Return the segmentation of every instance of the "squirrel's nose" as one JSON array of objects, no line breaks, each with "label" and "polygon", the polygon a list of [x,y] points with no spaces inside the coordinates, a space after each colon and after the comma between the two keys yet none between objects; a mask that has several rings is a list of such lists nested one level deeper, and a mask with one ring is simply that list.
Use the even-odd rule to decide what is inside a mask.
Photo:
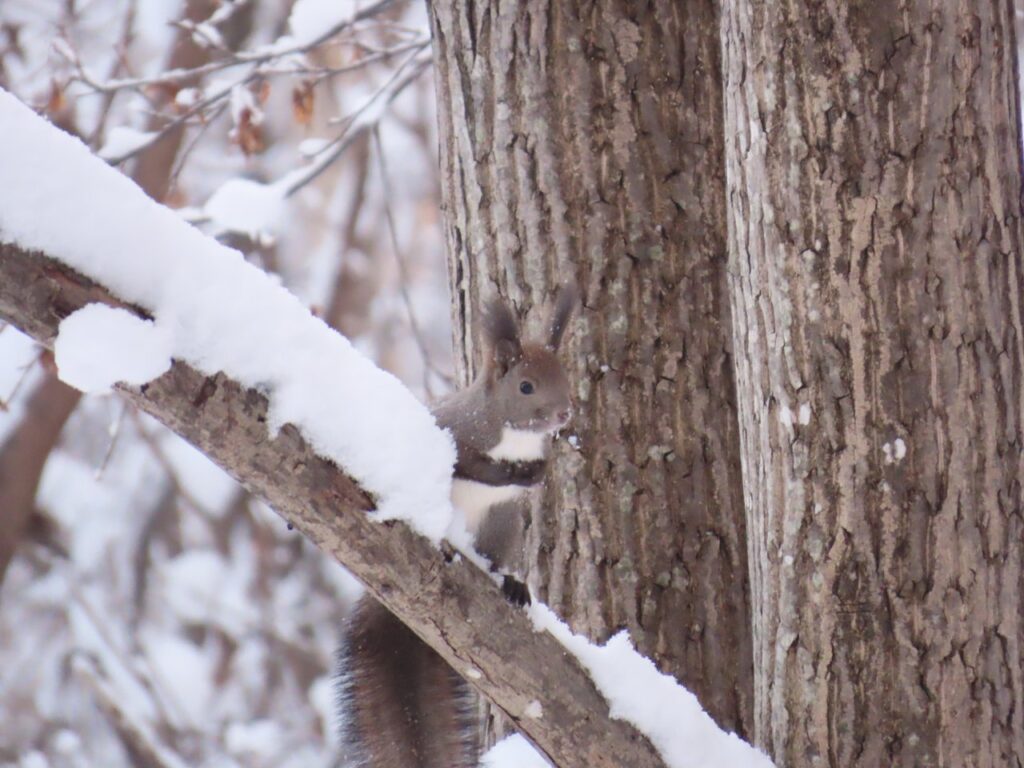
[{"label": "squirrel's nose", "polygon": [[568,422],[572,414],[571,408],[566,408],[558,412],[559,419],[564,423]]}]

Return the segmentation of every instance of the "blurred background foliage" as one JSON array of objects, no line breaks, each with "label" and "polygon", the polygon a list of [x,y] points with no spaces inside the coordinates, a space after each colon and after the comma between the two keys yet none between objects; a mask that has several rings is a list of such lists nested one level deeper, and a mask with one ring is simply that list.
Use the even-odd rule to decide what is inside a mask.
[{"label": "blurred background foliage", "polygon": [[[195,450],[117,396],[83,398],[58,380],[49,356],[9,326],[0,333],[0,763],[27,768],[98,766],[327,766],[335,763],[330,669],[340,621],[359,586]],[[275,275],[319,315],[426,400],[451,386],[450,321],[440,228],[433,88],[426,11],[421,3],[338,0],[3,0],[0,4],[0,84],[130,176],[144,191]]]}]

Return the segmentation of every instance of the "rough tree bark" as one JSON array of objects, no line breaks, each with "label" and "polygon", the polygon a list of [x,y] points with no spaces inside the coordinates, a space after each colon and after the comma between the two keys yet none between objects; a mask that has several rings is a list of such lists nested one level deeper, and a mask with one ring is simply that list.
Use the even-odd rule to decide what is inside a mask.
[{"label": "rough tree bark", "polygon": [[[447,556],[402,523],[375,523],[367,513],[373,501],[342,471],[313,452],[297,429],[288,424],[271,440],[268,435],[266,397],[221,375],[208,377],[177,361],[168,373],[139,389],[120,388],[123,395],[207,454],[245,487],[262,498],[321,549],[349,568],[377,598],[458,670],[475,670],[470,682],[500,708],[558,765],[567,768],[654,768],[664,765],[647,739],[622,721],[609,719],[606,702],[576,662],[548,632],[537,633],[523,611],[512,607],[488,576],[464,559]],[[60,320],[91,301],[124,306],[105,289],[42,254],[25,252],[13,245],[0,243],[0,316],[43,344],[52,345]],[[524,716],[533,701],[539,703],[543,717]]]},{"label": "rough tree bark", "polygon": [[714,2],[620,4],[543,1],[514,3],[438,0],[431,4],[440,127],[442,179],[458,357],[463,374],[472,368],[474,345],[468,334],[483,299],[498,291],[524,310],[540,303],[569,275],[577,277],[586,303],[574,326],[566,358],[575,384],[577,448],[560,445],[541,514],[534,514],[530,579],[550,603],[578,629],[597,639],[626,626],[640,650],[690,687],[720,724],[744,733],[750,721],[752,696],[746,553],[725,276],[725,212],[718,18]]},{"label": "rough tree bark", "polygon": [[757,740],[783,765],[1021,766],[1024,762],[1024,672],[1021,572],[1024,370],[1021,306],[1021,171],[1012,4],[1004,0],[786,3],[727,0],[723,12],[732,299],[746,502],[751,543]]}]

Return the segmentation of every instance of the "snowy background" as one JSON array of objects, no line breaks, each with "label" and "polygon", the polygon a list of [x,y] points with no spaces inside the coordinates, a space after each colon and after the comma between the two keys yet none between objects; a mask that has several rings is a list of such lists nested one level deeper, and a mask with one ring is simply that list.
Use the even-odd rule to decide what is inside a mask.
[{"label": "snowy background", "polygon": [[[354,581],[192,448],[114,395],[78,396],[55,381],[53,360],[13,328],[0,326],[0,504],[0,595],[0,766],[39,768],[67,766],[332,766],[336,763],[330,666],[342,618],[359,590]],[[449,310],[440,233],[435,124],[426,19],[422,3],[322,0],[1,0],[0,5],[0,86],[91,148],[196,227],[239,250],[424,400],[451,387]],[[635,656],[622,636],[598,651],[570,634],[538,605],[530,616],[577,653],[609,696],[616,715],[644,721],[671,764],[751,764],[745,744],[717,733],[692,698]],[[525,768],[540,764],[520,738],[499,746],[485,764]],[[23,512],[31,517],[24,531],[4,523]],[[16,510],[17,488],[33,491]],[[41,424],[60,426],[51,442]],[[716,746],[704,756],[696,743]]]},{"label": "snowy background", "polygon": [[[397,3],[322,42],[316,37],[373,3],[305,0],[190,0],[5,0],[0,3],[0,85],[141,182],[160,176],[167,181],[155,196],[268,271],[366,354],[425,399],[450,388],[449,312],[439,223],[433,85],[423,59],[428,32],[422,3]],[[0,766],[332,766],[333,710],[330,670],[341,618],[359,589],[346,574],[181,440],[112,394],[79,399],[53,447],[26,446],[12,438],[34,417],[30,405],[54,376],[51,362],[13,327],[0,329],[0,465],[14,453],[45,450],[32,519],[0,581]],[[184,39],[200,75],[167,80],[162,75],[180,56]],[[31,483],[35,474],[18,464],[18,477],[0,476],[0,482]],[[180,142],[171,135],[176,124],[187,126]]]}]

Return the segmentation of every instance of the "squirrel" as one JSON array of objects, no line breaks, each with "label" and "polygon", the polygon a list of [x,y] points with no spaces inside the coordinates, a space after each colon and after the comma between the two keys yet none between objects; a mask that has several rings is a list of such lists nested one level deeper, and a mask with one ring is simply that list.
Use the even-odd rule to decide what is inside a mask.
[{"label": "squirrel", "polygon": [[[568,380],[556,354],[577,300],[574,285],[560,287],[551,308],[543,341],[524,341],[518,321],[503,301],[492,300],[483,315],[484,364],[473,384],[440,400],[431,409],[439,426],[450,430],[457,448],[451,496],[453,503],[464,515],[477,550],[491,561],[492,570],[503,574],[502,592],[518,607],[530,603],[529,588],[510,571],[521,554],[524,522],[520,513],[506,504],[543,481],[546,464],[545,451],[550,435],[566,424],[572,414]],[[363,768],[476,768],[480,751],[475,699],[468,684],[435,652],[372,597],[363,596],[348,619],[338,657],[338,698],[343,711],[341,740],[347,765]]]}]

